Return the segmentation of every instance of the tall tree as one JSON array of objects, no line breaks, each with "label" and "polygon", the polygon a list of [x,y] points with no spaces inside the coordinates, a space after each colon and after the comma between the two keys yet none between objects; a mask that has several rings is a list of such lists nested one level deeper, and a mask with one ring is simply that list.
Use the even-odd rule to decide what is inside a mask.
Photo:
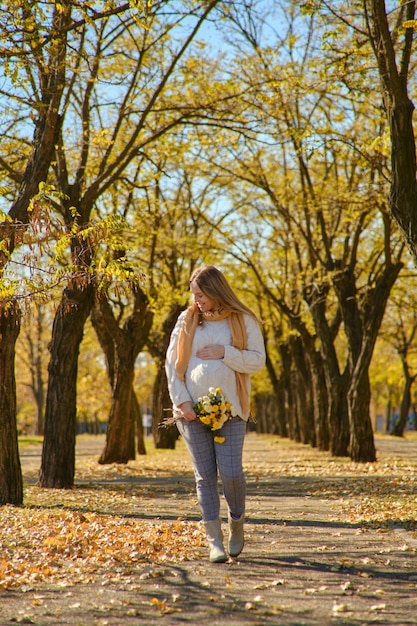
[{"label": "tall tree", "polygon": [[[388,123],[390,142],[390,190],[386,197],[391,215],[399,227],[413,259],[417,261],[417,218],[415,208],[417,200],[416,161],[416,149],[413,119],[415,92],[414,86],[415,62],[413,45],[417,26],[415,0],[393,4],[387,7],[385,0],[360,0],[347,7],[345,2],[329,2],[325,0],[315,0],[305,4],[304,9],[322,17],[326,27],[325,37],[333,41],[331,52],[349,82],[350,78],[346,61],[354,57],[363,59],[359,72],[371,85],[378,77],[383,103],[383,112]],[[342,29],[351,29],[353,45],[348,52],[343,45],[337,45],[337,34]],[[373,64],[369,62],[368,47],[372,52],[376,61],[376,72]]]},{"label": "tall tree", "polygon": [[135,238],[138,249],[138,261],[148,277],[148,291],[154,312],[154,322],[147,341],[147,348],[155,361],[156,369],[152,405],[154,443],[157,448],[174,448],[178,435],[176,427],[166,429],[158,427],[168,412],[172,410],[165,372],[165,356],[172,330],[180,313],[189,303],[189,277],[196,264],[207,262],[214,263],[218,257],[216,253],[216,236],[206,218],[214,212],[213,205],[219,191],[213,179],[206,180],[202,175],[198,157],[202,152],[197,142],[180,129],[170,138],[165,138],[165,156],[154,154],[154,160],[158,174],[140,201],[136,200],[138,231]]},{"label": "tall tree", "polygon": [[[415,275],[412,271],[409,275],[401,276],[388,306],[387,316],[381,336],[381,340],[394,350],[394,354],[398,355],[402,370],[403,383],[401,393],[400,407],[398,420],[391,426],[390,431],[394,436],[403,436],[407,424],[412,401],[412,387],[417,377],[415,360],[417,328],[417,312],[413,286]],[[386,369],[386,362],[378,364]]]},{"label": "tall tree", "polygon": [[416,27],[416,2],[412,0],[400,4],[395,11],[388,12],[384,0],[363,0],[366,22],[366,28],[377,62],[385,112],[389,125],[391,141],[391,188],[389,198],[389,203],[391,214],[399,226],[413,258],[417,261],[417,210],[416,148],[413,121],[414,104],[409,95],[410,72],[416,63],[412,63],[413,43]]},{"label": "tall tree", "polygon": [[[58,141],[55,175],[57,187],[69,198],[63,206],[69,229],[73,227],[70,206],[77,206],[77,221],[83,227],[88,224],[94,210],[105,211],[106,195],[123,175],[135,185],[136,167],[129,169],[137,160],[146,161],[148,148],[173,128],[186,120],[189,114],[187,106],[170,97],[169,84],[174,78],[177,67],[189,48],[200,27],[218,1],[194,2],[183,13],[183,6],[166,13],[166,1],[151,7],[146,14],[146,27],[138,26],[128,11],[125,16],[112,16],[95,24],[85,22],[79,32],[79,40],[71,93],[66,104],[65,118],[68,130],[73,128],[74,120],[79,124],[79,137],[75,139],[73,131],[69,133],[69,142],[78,145],[78,163],[66,146],[67,137],[63,131]],[[77,359],[85,321],[91,310],[94,289],[89,271],[93,257],[94,243],[73,234],[71,241],[71,264],[82,273],[71,280],[59,306],[53,329],[45,420],[45,434],[40,477],[41,486],[68,488],[73,485],[74,473]],[[183,25],[179,36],[175,26]],[[109,97],[109,81],[114,93]],[[61,445],[57,455],[57,441]],[[68,350],[67,341],[72,348]]]},{"label": "tall tree", "polygon": [[0,395],[0,499],[0,505],[7,504],[21,505],[23,501],[23,485],[17,439],[16,416],[15,371],[14,366],[15,362],[14,353],[15,344],[20,330],[20,312],[13,310],[13,303],[7,310],[3,310],[0,315],[0,327],[1,337],[7,337],[7,341],[2,340],[0,344],[0,366],[2,391]]},{"label": "tall tree", "polygon": [[92,313],[92,321],[106,356],[110,371],[109,375],[112,389],[112,403],[108,423],[105,448],[100,458],[99,462],[103,464],[110,463],[125,463],[135,458],[135,450],[136,406],[133,387],[135,362],[139,352],[143,350],[152,324],[153,314],[148,298],[140,286],[133,285],[133,310],[123,319],[122,313],[125,306],[119,296],[118,306],[122,314],[116,319],[109,301],[108,294],[104,292],[98,295],[98,301]]},{"label": "tall tree", "polygon": [[[272,259],[285,259],[284,269],[270,265],[262,280],[271,292],[271,283],[282,293],[276,299],[282,302],[283,289],[295,304],[301,297],[308,306],[320,346],[327,385],[331,449],[334,454],[348,454],[356,461],[375,461],[375,451],[369,413],[369,365],[388,296],[402,266],[402,248],[387,218],[383,200],[387,169],[374,148],[375,136],[384,137],[384,127],[379,116],[372,120],[368,118],[369,102],[372,95],[366,86],[360,90],[361,57],[351,59],[349,79],[336,67],[319,65],[317,52],[322,32],[315,33],[315,20],[311,19],[297,45],[296,24],[303,16],[292,2],[288,2],[288,38],[281,40],[281,47],[262,44],[260,24],[252,11],[230,13],[238,44],[245,53],[245,59],[235,63],[239,70],[233,77],[245,85],[246,116],[256,118],[262,141],[230,141],[222,151],[219,141],[213,151],[212,162],[232,179],[241,181],[233,196],[234,202],[265,222],[268,238],[264,237],[263,258],[267,246]],[[240,228],[241,258],[248,257],[248,231],[254,231],[254,216],[248,223],[247,231],[236,221],[236,228]],[[287,245],[291,244],[291,252],[284,256],[274,245],[284,230]],[[347,339],[348,359],[340,360],[339,344],[342,328]],[[251,264],[254,269],[260,258],[260,243],[253,245]],[[290,263],[295,271],[292,290],[285,287]],[[371,123],[373,132],[367,141],[364,137],[365,123],[368,131]],[[248,190],[252,184],[256,190],[251,196]],[[285,82],[280,78],[285,71]],[[263,200],[256,196],[264,193]]]},{"label": "tall tree", "polygon": [[38,435],[43,435],[44,427],[45,395],[45,382],[46,366],[44,362],[44,356],[46,349],[46,342],[45,338],[47,327],[47,315],[44,303],[40,302],[36,302],[29,316],[29,322],[21,332],[20,335],[21,346],[17,353],[17,357],[22,365],[28,369],[28,380],[25,384],[31,391],[36,407],[36,421],[34,432]]},{"label": "tall tree", "polygon": [[[18,191],[1,229],[0,278],[19,241],[20,225],[28,223],[30,216],[28,210],[32,199],[38,192],[39,184],[46,180],[61,123],[60,108],[65,82],[65,64],[68,30],[71,20],[71,2],[64,1],[52,4],[48,24],[49,32],[54,34],[53,40],[44,36],[43,25],[46,20],[37,20],[33,8],[29,2],[6,4],[1,17],[2,42],[0,54],[7,64],[9,83],[20,74],[19,68],[28,68],[27,57],[31,55],[40,72],[36,95],[33,99],[35,112],[33,142],[20,161],[13,162],[4,154],[0,159],[0,166],[18,185]],[[0,302],[0,317],[2,328],[0,335],[0,353],[3,358],[10,360],[7,366],[0,368],[0,382],[2,407],[0,425],[0,441],[5,453],[0,456],[0,505],[6,503],[21,504],[23,499],[22,480],[18,452],[15,410],[16,406],[14,366],[15,343],[20,325],[20,310],[17,303],[12,303],[7,299]],[[13,96],[8,89],[7,98]],[[5,140],[6,147],[11,145]]]}]

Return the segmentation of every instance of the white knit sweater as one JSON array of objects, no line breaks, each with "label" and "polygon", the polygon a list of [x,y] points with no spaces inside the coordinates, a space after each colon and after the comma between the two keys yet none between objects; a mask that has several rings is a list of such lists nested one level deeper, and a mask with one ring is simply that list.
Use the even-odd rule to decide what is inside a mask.
[{"label": "white knit sweater", "polygon": [[[175,327],[172,333],[166,357],[166,371],[170,396],[175,409],[181,404],[187,401],[197,402],[198,398],[207,394],[210,387],[221,387],[226,400],[231,403],[240,417],[247,422],[249,414],[242,414],[242,408],[237,393],[235,371],[245,373],[248,392],[250,394],[250,374],[260,371],[265,366],[265,349],[262,335],[258,323],[248,315],[244,315],[247,332],[247,346],[245,350],[240,350],[232,346],[232,338],[227,319],[216,321],[205,321],[202,326],[197,327],[192,345],[191,356],[185,376],[185,382],[181,382],[176,374],[175,367],[178,338],[184,312],[179,317]],[[195,355],[198,350],[209,345],[225,345],[224,359],[208,360],[199,359]]]}]

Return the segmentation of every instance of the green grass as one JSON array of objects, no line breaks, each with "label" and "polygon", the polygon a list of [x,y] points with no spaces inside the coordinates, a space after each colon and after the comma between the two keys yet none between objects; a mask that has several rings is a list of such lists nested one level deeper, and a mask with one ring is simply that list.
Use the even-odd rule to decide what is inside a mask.
[{"label": "green grass", "polygon": [[18,439],[19,448],[35,445],[41,445],[43,442],[43,437],[39,436],[20,436]]}]

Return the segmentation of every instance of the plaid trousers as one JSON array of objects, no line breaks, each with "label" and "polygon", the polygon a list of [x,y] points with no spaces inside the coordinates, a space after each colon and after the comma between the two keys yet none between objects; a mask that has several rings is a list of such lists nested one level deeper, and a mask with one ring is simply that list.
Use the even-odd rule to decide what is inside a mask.
[{"label": "plaid trousers", "polygon": [[[220,498],[218,484],[218,475],[220,475],[224,496],[230,513],[236,519],[243,514],[245,509],[246,485],[242,462],[243,446],[248,423],[236,416],[226,422],[220,431],[212,432],[198,420],[189,422],[183,419],[177,420],[177,426],[190,454],[196,482],[197,496],[201,511],[203,521],[208,522],[219,518],[220,512]],[[221,443],[215,442],[214,437],[218,435],[225,437],[225,441]]]}]

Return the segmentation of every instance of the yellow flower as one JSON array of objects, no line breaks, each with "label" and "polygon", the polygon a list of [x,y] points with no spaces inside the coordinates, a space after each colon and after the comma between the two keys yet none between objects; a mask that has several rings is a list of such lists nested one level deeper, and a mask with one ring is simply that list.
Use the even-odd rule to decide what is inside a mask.
[{"label": "yellow flower", "polygon": [[214,439],[215,442],[219,443],[223,443],[225,441],[225,437],[219,436],[215,436]]},{"label": "yellow flower", "polygon": [[[224,424],[231,416],[236,415],[236,413],[233,407],[224,397],[222,389],[219,386],[218,388],[210,387],[208,394],[198,398],[197,404],[195,406],[196,413],[203,424],[207,426],[212,431],[217,431],[221,429]],[[216,442],[223,443],[226,438],[218,436],[214,438]]]}]

